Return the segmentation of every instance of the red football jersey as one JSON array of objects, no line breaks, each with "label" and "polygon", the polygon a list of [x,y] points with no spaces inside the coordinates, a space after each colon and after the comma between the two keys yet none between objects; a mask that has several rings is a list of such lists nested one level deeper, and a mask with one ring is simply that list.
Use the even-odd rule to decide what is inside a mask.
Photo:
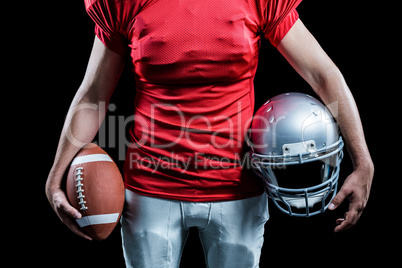
[{"label": "red football jersey", "polygon": [[263,192],[262,182],[250,170],[244,136],[251,123],[254,107],[254,79],[258,61],[260,38],[267,38],[276,47],[299,17],[295,9],[301,0],[124,0],[85,0],[87,12],[95,22],[95,33],[106,46],[117,53],[131,57],[136,84],[134,123],[130,131],[132,145],[128,148],[125,165],[125,184],[127,188],[144,195],[188,201],[219,201],[240,199],[258,195]]}]

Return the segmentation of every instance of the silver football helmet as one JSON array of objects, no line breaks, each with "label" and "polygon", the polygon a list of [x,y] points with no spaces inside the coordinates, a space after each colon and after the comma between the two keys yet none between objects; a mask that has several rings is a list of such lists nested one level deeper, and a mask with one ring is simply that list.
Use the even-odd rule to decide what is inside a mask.
[{"label": "silver football helmet", "polygon": [[[292,216],[307,217],[324,212],[335,195],[337,190],[340,166],[343,155],[342,149],[344,144],[339,134],[338,127],[330,111],[318,100],[308,95],[299,93],[284,93],[276,96],[267,101],[255,114],[249,134],[248,143],[251,148],[250,154],[254,170],[264,181],[267,192],[277,207],[282,211]],[[309,180],[313,172],[313,166],[318,164],[317,180],[313,183]],[[297,174],[289,175],[291,171]]]}]

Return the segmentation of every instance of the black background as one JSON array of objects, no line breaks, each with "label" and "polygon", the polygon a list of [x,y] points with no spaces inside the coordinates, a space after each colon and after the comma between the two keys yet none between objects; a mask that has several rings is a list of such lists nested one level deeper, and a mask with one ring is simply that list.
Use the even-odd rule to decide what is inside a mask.
[{"label": "black background", "polygon": [[[45,182],[53,160],[63,122],[72,99],[83,77],[94,37],[93,24],[85,12],[83,1],[55,1],[51,3],[38,3],[22,4],[8,9],[12,18],[8,23],[17,26],[3,32],[3,56],[7,70],[4,78],[3,103],[4,110],[3,132],[9,135],[4,145],[9,160],[3,180],[7,194],[5,202],[7,228],[5,234],[10,231],[6,246],[11,260],[17,264],[36,265],[43,267],[124,267],[119,231],[115,231],[105,242],[89,242],[75,236],[61,223],[47,202],[44,191]],[[400,178],[396,154],[400,145],[397,139],[400,116],[398,112],[398,94],[401,87],[397,81],[400,68],[397,64],[401,54],[393,46],[398,40],[396,23],[392,21],[392,8],[358,4],[346,0],[334,1],[305,0],[298,8],[301,19],[340,69],[353,93],[360,111],[368,144],[376,167],[376,173],[369,202],[357,226],[350,230],[334,234],[335,220],[343,215],[348,206],[343,206],[336,211],[306,219],[291,218],[281,213],[270,203],[270,219],[266,225],[265,239],[260,267],[288,266],[299,264],[307,264],[316,267],[329,264],[337,265],[381,263],[386,267],[396,255],[400,238],[398,212],[398,182]],[[288,91],[297,91],[315,95],[308,85],[267,41],[263,41],[256,81],[256,108],[273,95]],[[133,110],[134,83],[129,70],[125,70],[111,101],[118,108],[108,115],[129,117]],[[193,229],[183,254],[181,267],[205,267],[202,250],[196,233]],[[347,153],[341,167],[341,181],[353,170]],[[105,147],[106,151],[117,160],[117,149]],[[121,168],[124,161],[118,161]]]}]

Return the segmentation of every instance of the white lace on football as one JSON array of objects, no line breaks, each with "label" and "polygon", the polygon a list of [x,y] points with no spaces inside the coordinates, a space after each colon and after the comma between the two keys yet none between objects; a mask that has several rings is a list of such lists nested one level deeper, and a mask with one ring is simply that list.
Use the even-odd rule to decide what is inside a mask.
[{"label": "white lace on football", "polygon": [[86,202],[85,200],[84,202],[85,195],[81,194],[85,191],[81,188],[84,186],[82,180],[83,182],[83,176],[82,178],[83,172],[82,174],[83,167],[80,167],[76,168],[76,175],[75,173],[76,179],[75,178],[77,190],[76,193],[78,194],[77,199],[79,199],[79,205],[81,206],[80,210],[86,210],[89,208],[85,206]]}]

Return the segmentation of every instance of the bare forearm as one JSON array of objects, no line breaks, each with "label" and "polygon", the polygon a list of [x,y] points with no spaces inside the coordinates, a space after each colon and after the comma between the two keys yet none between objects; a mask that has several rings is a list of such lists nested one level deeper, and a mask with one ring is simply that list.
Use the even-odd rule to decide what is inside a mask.
[{"label": "bare forearm", "polygon": [[103,120],[106,111],[105,110],[106,105],[102,105],[102,103],[97,103],[91,102],[90,98],[84,93],[86,90],[79,90],[76,95],[69,109],[61,134],[56,154],[52,168],[49,175],[50,180],[48,180],[48,187],[59,187],[64,173],[75,154],[86,144],[91,142],[95,136]]},{"label": "bare forearm", "polygon": [[346,142],[347,147],[355,168],[362,166],[372,165],[372,163],[368,149],[366,144],[365,137],[359,113],[354,99],[340,71],[334,66],[327,72],[324,77],[321,78],[319,83],[312,83],[313,88],[318,95],[331,111],[335,118],[341,130],[343,136]]}]

